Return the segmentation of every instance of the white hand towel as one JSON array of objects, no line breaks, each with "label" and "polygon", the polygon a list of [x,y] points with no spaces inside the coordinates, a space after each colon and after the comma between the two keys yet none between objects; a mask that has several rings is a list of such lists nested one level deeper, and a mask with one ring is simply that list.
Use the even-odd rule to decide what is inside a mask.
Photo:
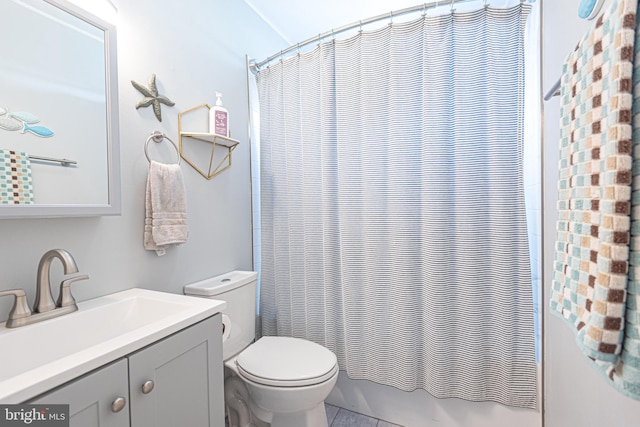
[{"label": "white hand towel", "polygon": [[159,256],[164,255],[168,246],[187,242],[188,233],[185,186],[180,166],[176,164],[163,164],[151,160],[146,188],[145,207],[146,211],[144,233],[144,248],[148,250],[155,250]]}]

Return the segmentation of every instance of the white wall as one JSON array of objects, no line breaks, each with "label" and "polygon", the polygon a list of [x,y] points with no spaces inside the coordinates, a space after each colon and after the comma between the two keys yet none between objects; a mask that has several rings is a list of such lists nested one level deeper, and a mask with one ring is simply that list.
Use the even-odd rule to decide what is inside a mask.
[{"label": "white wall", "polygon": [[[245,53],[265,57],[282,48],[284,43],[244,2],[235,0],[192,0],[159,2],[151,0],[114,0],[119,11],[118,36],[121,167],[122,171],[122,216],[116,217],[0,220],[0,255],[2,269],[0,289],[25,288],[31,303],[34,297],[37,265],[42,254],[51,248],[65,248],[73,254],[82,273],[90,274],[90,280],[74,285],[73,293],[79,301],[137,286],[181,294],[184,284],[235,269],[252,269],[250,174],[247,122],[248,106],[245,75]],[[154,130],[165,132],[177,143],[177,116],[180,111],[204,103],[215,104],[215,91],[223,92],[225,105],[230,112],[232,136],[242,142],[233,153],[233,167],[209,182],[183,161],[182,166],[187,190],[189,239],[186,244],[169,249],[163,258],[143,249],[144,192],[148,165],[143,149],[146,138]],[[151,73],[156,73],[159,92],[175,102],[175,107],[162,106],[162,123],[157,121],[151,108],[136,110],[134,106],[143,97],[129,82],[133,80],[145,85]],[[7,318],[13,298],[0,298],[0,322]],[[63,272],[57,260],[51,269],[55,295]]]},{"label": "white wall", "polygon": [[[589,364],[577,347],[573,333],[565,322],[548,312],[548,304],[552,280],[555,233],[558,167],[559,113],[559,101],[557,97],[545,103],[544,108],[544,201],[545,271],[544,300],[542,306],[545,311],[545,349],[544,353],[545,379],[545,427],[590,426],[605,426],[627,427],[638,426],[640,422],[640,403],[622,395],[609,386]],[[588,29],[593,25],[593,21],[580,20],[577,15],[579,0],[544,1],[543,10],[543,67],[543,87],[546,92],[560,76],[563,61]],[[604,8],[612,2],[607,1]]]}]

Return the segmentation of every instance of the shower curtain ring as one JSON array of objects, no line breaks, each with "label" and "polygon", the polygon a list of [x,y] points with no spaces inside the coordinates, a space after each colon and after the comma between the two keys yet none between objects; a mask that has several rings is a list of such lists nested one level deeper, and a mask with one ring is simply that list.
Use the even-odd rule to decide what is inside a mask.
[{"label": "shower curtain ring", "polygon": [[450,3],[450,10],[452,14],[455,12],[454,5],[454,0],[451,0]]}]

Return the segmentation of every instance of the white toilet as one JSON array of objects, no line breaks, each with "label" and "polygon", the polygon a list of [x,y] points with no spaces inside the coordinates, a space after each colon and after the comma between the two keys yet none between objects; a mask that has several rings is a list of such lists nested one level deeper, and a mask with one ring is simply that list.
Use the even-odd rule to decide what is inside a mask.
[{"label": "white toilet", "polygon": [[255,341],[256,303],[256,288],[257,272],[235,271],[185,286],[185,295],[211,298],[224,301],[228,304],[223,312],[223,356],[225,367],[225,403],[230,427],[327,427],[324,401],[336,383],[339,369],[335,354],[321,345],[303,339],[287,337],[264,337]]}]

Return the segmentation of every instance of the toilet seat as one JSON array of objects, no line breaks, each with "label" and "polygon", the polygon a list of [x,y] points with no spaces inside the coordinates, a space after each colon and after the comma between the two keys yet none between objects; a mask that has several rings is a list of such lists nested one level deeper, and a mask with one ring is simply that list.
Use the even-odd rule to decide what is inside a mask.
[{"label": "toilet seat", "polygon": [[246,379],[262,385],[281,387],[296,387],[314,385],[327,381],[337,373],[338,369],[337,359],[334,353],[322,346],[307,340],[289,337],[262,337],[239,354],[235,362],[238,369],[238,374]]}]

